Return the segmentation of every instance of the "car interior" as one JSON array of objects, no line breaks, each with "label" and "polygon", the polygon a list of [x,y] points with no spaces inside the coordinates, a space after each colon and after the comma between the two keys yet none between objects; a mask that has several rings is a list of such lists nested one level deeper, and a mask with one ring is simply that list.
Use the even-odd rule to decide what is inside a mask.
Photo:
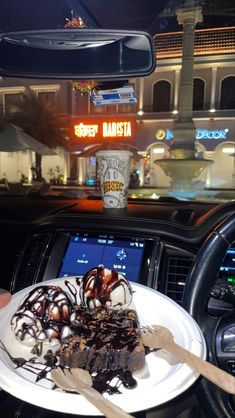
[{"label": "car interior", "polygon": [[[104,208],[99,181],[93,185],[85,184],[78,186],[72,169],[67,178],[67,184],[54,184],[37,178],[16,184],[3,176],[0,182],[0,249],[1,271],[0,287],[11,292],[14,296],[33,285],[40,285],[54,279],[62,283],[66,278],[80,276],[96,266],[103,265],[121,272],[136,286],[142,286],[171,301],[180,310],[189,314],[197,324],[205,340],[206,360],[235,377],[235,188],[230,186],[221,199],[211,197],[196,198],[187,188],[161,195],[161,189],[156,189],[157,198],[150,195],[141,194],[141,186],[131,187],[126,208]],[[0,90],[13,80],[23,87],[29,79],[35,85],[49,80],[52,85],[70,80],[77,84],[86,80],[97,80],[107,90],[123,87],[127,80],[151,77],[158,66],[153,35],[161,28],[160,24],[172,19],[175,9],[181,7],[190,12],[200,5],[208,5],[208,10],[218,10],[207,14],[210,25],[219,25],[219,14],[223,7],[228,8],[223,25],[234,25],[233,3],[222,1],[210,2],[146,0],[124,1],[28,1],[0,0]],[[158,383],[151,405],[141,410],[133,403],[127,411],[137,418],[232,418],[235,414],[235,396],[226,392],[202,376],[196,376],[190,384],[185,383],[185,389],[161,402],[158,398]],[[87,414],[79,414],[79,400],[73,413],[47,407],[46,397],[35,402],[26,394],[19,394],[6,387],[0,390],[0,404],[1,416],[5,418],[58,418],[99,416],[87,409]],[[62,26],[80,15],[86,22],[85,28]],[[6,358],[0,347],[0,362],[14,368]],[[48,158],[48,150],[43,149],[39,158]],[[147,309],[148,301],[142,300],[141,311]],[[180,159],[187,178],[188,166]],[[0,368],[0,386],[5,379]],[[3,334],[3,320],[1,321],[0,340]],[[0,123],[0,137],[3,130],[1,118]],[[152,312],[160,308],[151,305]],[[171,319],[171,311],[164,314]],[[178,323],[179,329],[183,329],[183,323]],[[81,94],[82,100],[86,97],[86,92]],[[43,145],[50,147],[44,138]],[[136,396],[146,396],[139,391]],[[38,124],[44,123],[39,117]],[[9,120],[3,119],[4,126]]]}]

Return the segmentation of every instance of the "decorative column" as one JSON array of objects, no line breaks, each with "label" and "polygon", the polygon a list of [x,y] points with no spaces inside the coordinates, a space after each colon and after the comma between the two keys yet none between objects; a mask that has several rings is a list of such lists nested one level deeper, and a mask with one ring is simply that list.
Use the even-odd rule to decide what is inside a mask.
[{"label": "decorative column", "polygon": [[75,89],[71,86],[73,85],[68,85],[68,88],[72,89],[71,90],[71,112],[72,116],[76,116],[76,99],[77,101],[76,93]]},{"label": "decorative column", "polygon": [[193,76],[194,54],[195,28],[196,23],[202,21],[201,7],[196,6],[196,0],[186,0],[183,8],[176,10],[178,23],[183,26],[183,40],[182,63],[181,76],[179,90],[178,115],[174,130],[174,138],[173,145],[171,149],[172,157],[180,159],[190,159],[195,158],[195,127],[192,116],[193,90]]},{"label": "decorative column", "polygon": [[78,167],[79,171],[78,176],[78,184],[80,185],[84,185],[86,181],[86,162],[87,164],[86,158],[82,157],[79,158],[79,154],[78,156]]},{"label": "decorative column", "polygon": [[177,111],[178,113],[178,108],[179,92],[180,75],[180,70],[176,69],[178,70],[175,70],[175,81],[174,98],[174,111]]},{"label": "decorative column", "polygon": [[28,174],[28,178],[30,183],[33,182],[32,167],[34,167],[34,163],[33,154],[35,154],[31,151],[29,151],[29,161]]},{"label": "decorative column", "polygon": [[211,111],[215,110],[215,100],[216,90],[217,72],[217,67],[212,67],[212,71],[211,86],[211,94],[210,105],[210,109]]},{"label": "decorative column", "polygon": [[138,99],[139,105],[139,111],[143,111],[144,95],[144,80],[145,79],[141,78],[139,80],[139,101]]},{"label": "decorative column", "polygon": [[140,186],[143,186],[144,184],[144,158],[141,158],[139,163],[140,165],[140,172],[139,176],[140,182]]}]

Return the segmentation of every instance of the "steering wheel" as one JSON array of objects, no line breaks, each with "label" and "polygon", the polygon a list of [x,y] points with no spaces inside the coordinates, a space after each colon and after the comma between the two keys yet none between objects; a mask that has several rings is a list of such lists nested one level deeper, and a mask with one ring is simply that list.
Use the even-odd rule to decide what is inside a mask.
[{"label": "steering wheel", "polygon": [[[220,223],[204,242],[197,255],[192,269],[186,283],[183,301],[183,306],[197,322],[202,331],[206,341],[208,352],[208,360],[213,364],[221,366],[218,360],[219,356],[218,353],[222,353],[221,346],[221,339],[224,329],[229,329],[229,327],[235,326],[234,313],[220,317],[212,317],[208,312],[207,308],[210,295],[210,291],[218,275],[222,262],[229,247],[235,239],[235,213]],[[232,409],[231,396],[204,378],[202,378],[196,386],[196,394],[205,413],[208,418],[231,418],[234,414],[234,410]],[[226,363],[226,353],[224,355],[223,367]],[[226,327],[222,324],[226,323]],[[234,353],[232,353],[234,360]]]}]

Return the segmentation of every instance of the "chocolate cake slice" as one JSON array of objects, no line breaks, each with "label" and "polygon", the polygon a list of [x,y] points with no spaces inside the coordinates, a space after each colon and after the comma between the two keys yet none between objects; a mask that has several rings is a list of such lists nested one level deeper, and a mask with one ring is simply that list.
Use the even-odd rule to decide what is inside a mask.
[{"label": "chocolate cake slice", "polygon": [[60,365],[63,367],[76,367],[86,369],[91,373],[106,370],[128,370],[132,372],[142,368],[145,364],[145,352],[139,329],[137,314],[134,309],[115,310],[105,307],[90,309],[79,305],[71,316],[71,324],[74,334],[72,337],[68,337],[63,339],[57,353],[60,359]]}]

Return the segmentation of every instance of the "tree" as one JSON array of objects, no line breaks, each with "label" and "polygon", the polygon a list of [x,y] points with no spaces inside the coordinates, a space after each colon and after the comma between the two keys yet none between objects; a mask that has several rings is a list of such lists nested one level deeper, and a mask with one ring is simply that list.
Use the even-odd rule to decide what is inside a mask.
[{"label": "tree", "polygon": [[[54,148],[59,146],[66,148],[67,146],[67,142],[62,132],[63,125],[58,115],[48,102],[41,100],[33,94],[28,95],[24,94],[22,96],[22,100],[18,107],[18,111],[13,115],[9,117],[8,121],[20,127],[29,135],[50,148]],[[36,154],[36,179],[41,181],[42,179],[41,155]]]}]

